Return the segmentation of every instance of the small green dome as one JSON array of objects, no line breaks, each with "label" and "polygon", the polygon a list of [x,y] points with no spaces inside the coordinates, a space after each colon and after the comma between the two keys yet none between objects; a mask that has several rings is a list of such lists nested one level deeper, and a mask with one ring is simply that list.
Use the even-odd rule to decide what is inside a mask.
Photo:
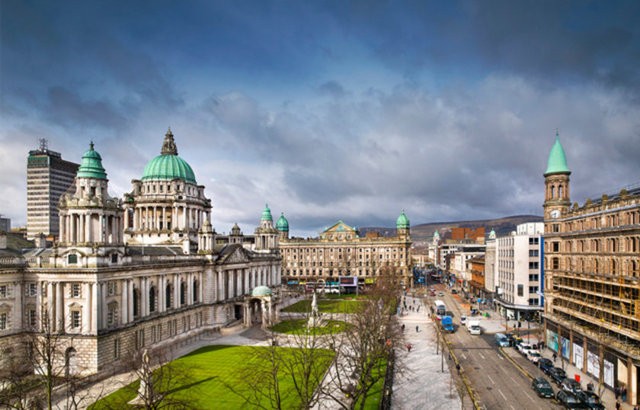
[{"label": "small green dome", "polygon": [[410,228],[410,222],[406,215],[405,214],[403,210],[396,222],[397,228],[398,229],[406,229]]},{"label": "small green dome", "polygon": [[287,232],[289,231],[289,227],[288,220],[285,218],[283,212],[276,223],[276,229],[281,232]]},{"label": "small green dome", "polygon": [[270,209],[269,210],[268,204],[265,204],[265,208],[262,213],[261,220],[262,221],[268,221],[272,222],[273,220]]},{"label": "small green dome", "polygon": [[252,296],[256,297],[271,296],[272,294],[272,290],[267,286],[256,286],[252,291]]},{"label": "small green dome", "polygon": [[142,180],[172,180],[177,179],[196,184],[195,174],[189,164],[178,155],[177,149],[170,128],[164,139],[162,150],[160,155],[152,159],[145,167],[143,173]]},{"label": "small green dome", "polygon": [[98,152],[94,150],[94,145],[92,141],[90,144],[90,149],[84,153],[80,166],[77,173],[77,177],[82,178],[107,179],[106,173],[103,167],[101,162],[102,158]]},{"label": "small green dome", "polygon": [[546,171],[544,175],[559,173],[571,173],[568,167],[564,150],[560,142],[558,133],[556,133],[556,139],[554,144],[550,152],[548,160],[548,166]]}]

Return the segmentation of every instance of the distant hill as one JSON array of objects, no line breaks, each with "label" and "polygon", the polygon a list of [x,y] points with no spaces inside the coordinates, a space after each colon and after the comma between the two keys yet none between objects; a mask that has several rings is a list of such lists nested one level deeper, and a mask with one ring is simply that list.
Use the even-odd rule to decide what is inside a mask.
[{"label": "distant hill", "polygon": [[[457,227],[474,228],[484,227],[487,235],[493,228],[498,236],[504,236],[515,230],[517,225],[529,222],[542,222],[544,217],[533,215],[518,215],[494,219],[465,221],[440,222],[428,223],[411,226],[411,236],[412,240],[417,246],[419,242],[425,242],[431,240],[435,231],[438,230],[441,235],[452,228]],[[395,228],[365,227],[359,229],[361,235],[365,235],[368,232],[374,231],[379,233],[384,236],[392,236],[396,233]]]}]

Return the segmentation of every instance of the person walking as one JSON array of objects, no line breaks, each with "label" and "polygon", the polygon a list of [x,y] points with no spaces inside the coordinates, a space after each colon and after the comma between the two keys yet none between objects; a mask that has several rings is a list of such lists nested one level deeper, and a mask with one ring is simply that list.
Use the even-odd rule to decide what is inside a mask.
[{"label": "person walking", "polygon": [[620,401],[618,400],[616,400],[616,402],[615,406],[616,410],[620,410],[621,406]]},{"label": "person walking", "polygon": [[416,325],[416,330],[417,334],[419,331],[419,327],[420,326]]}]

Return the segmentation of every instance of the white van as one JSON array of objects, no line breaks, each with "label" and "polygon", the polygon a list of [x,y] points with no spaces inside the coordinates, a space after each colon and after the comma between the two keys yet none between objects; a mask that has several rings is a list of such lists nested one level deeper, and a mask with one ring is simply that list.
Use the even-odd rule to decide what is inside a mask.
[{"label": "white van", "polygon": [[467,328],[470,334],[473,335],[479,335],[483,332],[480,326],[480,321],[478,320],[469,320],[467,324]]}]

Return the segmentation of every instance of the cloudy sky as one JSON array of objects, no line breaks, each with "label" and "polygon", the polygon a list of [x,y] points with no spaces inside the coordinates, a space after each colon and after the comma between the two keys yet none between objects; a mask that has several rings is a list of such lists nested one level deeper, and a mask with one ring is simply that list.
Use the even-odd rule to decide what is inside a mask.
[{"label": "cloudy sky", "polygon": [[171,126],[181,157],[189,162],[213,203],[212,223],[218,232],[227,232],[236,221],[246,233],[252,233],[267,202],[276,218],[284,211],[294,234],[310,236],[339,219],[356,226],[392,226],[403,208],[413,224],[542,213],[543,179],[548,154],[558,128],[572,172],[572,200],[580,203],[640,182],[640,2],[636,1],[303,1],[5,1],[0,2],[0,210],[16,227],[26,222],[26,157],[42,137],[66,159],[78,162],[92,139],[103,158],[112,194],[120,197],[131,189],[130,179],[140,178],[145,164],[160,153],[164,133]]}]

